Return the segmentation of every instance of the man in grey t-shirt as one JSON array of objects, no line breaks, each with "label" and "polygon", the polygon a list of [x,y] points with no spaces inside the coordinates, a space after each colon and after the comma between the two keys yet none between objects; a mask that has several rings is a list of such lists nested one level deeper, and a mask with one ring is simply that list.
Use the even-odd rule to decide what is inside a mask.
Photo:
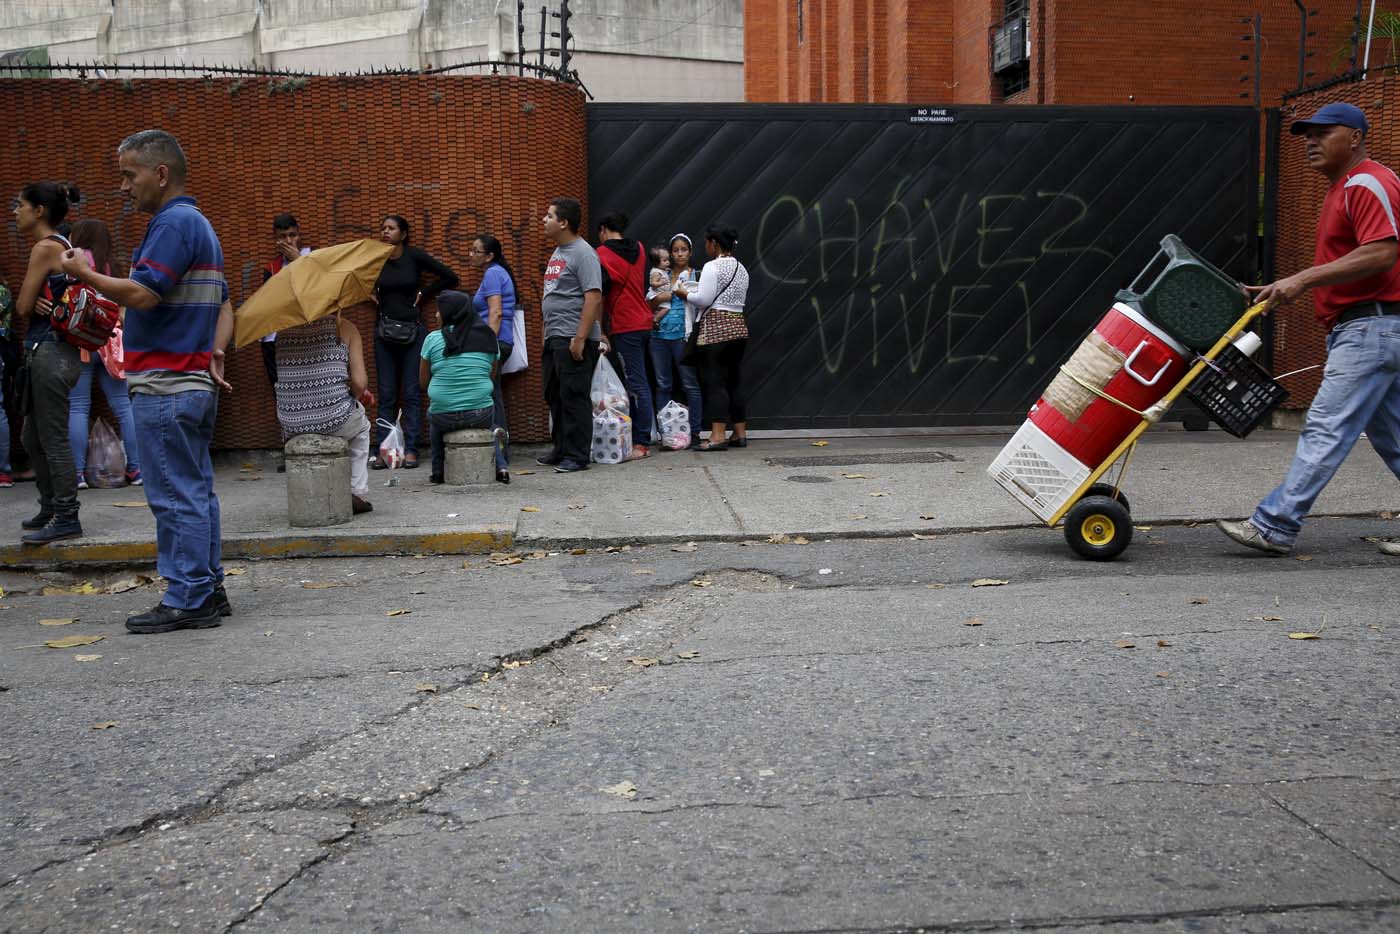
[{"label": "man in grey t-shirt", "polygon": [[566,473],[588,469],[592,435],[590,388],[601,340],[602,280],[601,265],[593,248],[578,235],[583,216],[581,206],[575,198],[553,198],[543,219],[545,233],[557,246],[546,267],[541,307],[544,321],[543,382],[552,418],[552,450],[538,459],[539,464],[554,466],[557,472]]}]

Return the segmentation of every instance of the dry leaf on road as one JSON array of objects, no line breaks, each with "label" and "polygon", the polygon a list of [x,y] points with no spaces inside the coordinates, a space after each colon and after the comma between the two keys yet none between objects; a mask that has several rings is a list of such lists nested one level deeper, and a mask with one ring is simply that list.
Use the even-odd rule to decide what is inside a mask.
[{"label": "dry leaf on road", "polygon": [[102,592],[89,581],[85,581],[80,584],[65,586],[50,585],[42,587],[39,593],[43,596],[53,596],[75,594],[88,595]]},{"label": "dry leaf on road", "polygon": [[976,587],[999,586],[1009,584],[1009,580],[986,578],[981,578],[974,580],[971,584],[972,587]]},{"label": "dry leaf on road", "polygon": [[60,626],[69,625],[77,622],[79,618],[48,618],[39,620],[39,624],[45,626]]},{"label": "dry leaf on road", "polygon": [[865,514],[848,514],[846,518],[852,520],[864,520],[870,518]]},{"label": "dry leaf on road", "polygon": [[438,692],[438,686],[432,683],[423,682],[415,685],[415,692],[435,694]]},{"label": "dry leaf on road", "polygon": [[713,585],[713,581],[708,579],[698,578],[690,581],[691,585],[698,588],[707,588]]},{"label": "dry leaf on road", "polygon": [[108,504],[109,506],[117,508],[147,508],[147,503],[144,501],[119,501]]},{"label": "dry leaf on road", "polygon": [[1170,677],[1170,673],[1166,671],[1160,671],[1155,673],[1156,677],[1165,679]]},{"label": "dry leaf on road", "polygon": [[658,659],[642,656],[632,656],[624,659],[638,667],[644,668],[653,666],[658,663]]},{"label": "dry leaf on road", "polygon": [[73,636],[47,641],[43,644],[48,647],[57,649],[70,648],[93,644],[104,640],[105,637],[100,635],[88,635],[84,636]]},{"label": "dry leaf on road", "polygon": [[96,730],[105,730],[113,728],[119,725],[119,721],[106,721],[91,725],[91,729]]},{"label": "dry leaf on road", "polygon": [[936,519],[936,515],[931,513],[921,513],[919,516],[920,520],[931,521]]},{"label": "dry leaf on road", "polygon": [[890,494],[885,491],[875,491],[868,494],[871,497],[886,497]]},{"label": "dry leaf on road", "polygon": [[700,653],[697,651],[685,651],[676,653],[678,659],[693,659],[699,657]]},{"label": "dry leaf on road", "polygon": [[1114,644],[1121,649],[1132,649],[1136,648],[1136,644],[1129,641],[1119,641]]},{"label": "dry leaf on road", "polygon": [[145,575],[137,575],[131,578],[128,578],[117,581],[109,585],[105,588],[104,592],[110,594],[118,594],[128,592],[151,583],[152,577]]},{"label": "dry leaf on road", "polygon": [[541,511],[539,506],[525,506],[521,508],[520,512],[533,513],[537,513]]},{"label": "dry leaf on road", "polygon": [[1157,647],[1162,648],[1169,647],[1173,644],[1163,639],[1158,639],[1156,643]]},{"label": "dry leaf on road", "polygon": [[1304,555],[1296,555],[1295,560],[1306,562],[1314,560],[1312,555],[1302,554]]},{"label": "dry leaf on road", "polygon": [[630,800],[635,798],[637,793],[637,788],[631,781],[623,781],[616,784],[603,787],[599,789],[602,793],[624,798]]},{"label": "dry leaf on road", "polygon": [[531,664],[531,660],[514,660],[510,661],[506,661],[502,663],[502,668],[512,670],[517,669],[523,666],[527,666]]},{"label": "dry leaf on road", "polygon": [[1263,616],[1250,617],[1251,620],[1273,622],[1277,622],[1284,621],[1284,618],[1272,615],[1263,615]]},{"label": "dry leaf on road", "polygon": [[226,576],[240,576],[246,574],[246,568],[239,566],[241,567],[234,567],[226,568],[224,572]]},{"label": "dry leaf on road", "polygon": [[963,621],[962,625],[972,627],[984,626],[985,621],[978,617],[973,617]]},{"label": "dry leaf on road", "polygon": [[692,553],[697,551],[699,546],[696,542],[692,541],[672,546],[670,551],[680,553]]},{"label": "dry leaf on road", "polygon": [[915,540],[920,540],[924,541],[931,540],[935,540],[938,536],[931,534],[912,533],[912,538]]},{"label": "dry leaf on road", "polygon": [[78,654],[74,656],[76,662],[90,662],[98,660],[104,657],[100,654]]},{"label": "dry leaf on road", "polygon": [[1288,634],[1288,638],[1292,640],[1314,640],[1320,638],[1320,632],[1294,632]]},{"label": "dry leaf on road", "polygon": [[842,477],[846,479],[865,479],[867,478],[864,474],[856,473],[843,473]]},{"label": "dry leaf on road", "polygon": [[824,440],[820,440],[811,442],[811,446],[816,447],[824,447],[829,445],[829,442]]},{"label": "dry leaf on road", "polygon": [[310,589],[314,590],[335,588],[345,586],[345,582],[335,581],[306,581],[301,584],[302,589]]},{"label": "dry leaf on road", "polygon": [[1204,605],[1210,603],[1207,597],[1194,597],[1187,602],[1192,605]]},{"label": "dry leaf on road", "polygon": [[398,608],[387,612],[385,616],[392,617],[397,617],[411,614],[412,610],[404,608]]}]

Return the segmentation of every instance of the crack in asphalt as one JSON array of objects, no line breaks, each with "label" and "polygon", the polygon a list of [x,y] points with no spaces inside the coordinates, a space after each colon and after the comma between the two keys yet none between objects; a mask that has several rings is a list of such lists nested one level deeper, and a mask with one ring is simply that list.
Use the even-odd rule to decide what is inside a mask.
[{"label": "crack in asphalt", "polygon": [[328,859],[333,853],[337,844],[350,838],[356,833],[357,824],[352,820],[345,831],[327,839],[318,839],[314,841],[323,848],[317,855],[308,860],[301,862],[297,869],[279,884],[255,900],[254,904],[224,927],[224,934],[234,931],[252,919],[269,900],[298,880],[308,871]]},{"label": "crack in asphalt", "polygon": [[1326,842],[1351,856],[1391,882],[1400,885],[1400,878],[1328,833],[1296,811],[1274,795],[1264,792],[1261,788],[1260,793],[1264,798]]},{"label": "crack in asphalt", "polygon": [[967,932],[997,932],[1062,928],[1097,928],[1120,924],[1148,924],[1163,921],[1224,918],[1234,915],[1260,915],[1283,914],[1294,911],[1359,911],[1400,907],[1400,898],[1314,902],[1233,905],[1212,908],[1142,913],[1052,916],[1033,918],[982,919],[950,922],[933,922],[905,925],[870,927],[781,928],[753,932],[753,934],[963,934]]}]

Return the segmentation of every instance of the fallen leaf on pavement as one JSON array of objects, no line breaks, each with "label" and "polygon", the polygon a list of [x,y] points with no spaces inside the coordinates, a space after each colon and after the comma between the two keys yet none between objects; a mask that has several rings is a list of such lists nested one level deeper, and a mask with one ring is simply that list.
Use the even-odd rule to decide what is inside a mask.
[{"label": "fallen leaf on pavement", "polygon": [[1149,525],[1134,525],[1135,530],[1144,532],[1153,530],[1153,527]]},{"label": "fallen leaf on pavement", "polygon": [[478,704],[467,703],[463,705],[468,709],[480,711],[482,709]]},{"label": "fallen leaf on pavement", "polygon": [[691,585],[698,588],[707,588],[713,585],[713,581],[708,579],[698,578],[690,581]]},{"label": "fallen leaf on pavement", "polygon": [[574,548],[569,550],[569,554],[572,555],[578,556],[587,554],[587,548]]},{"label": "fallen leaf on pavement", "polygon": [[1156,643],[1157,647],[1162,648],[1169,647],[1173,644],[1163,639],[1158,639]]},{"label": "fallen leaf on pavement", "polygon": [[1251,620],[1274,622],[1285,621],[1282,617],[1270,615],[1251,617]]},{"label": "fallen leaf on pavement", "polygon": [[119,721],[106,721],[91,725],[91,729],[96,730],[105,730],[113,728],[119,725]]},{"label": "fallen leaf on pavement", "polygon": [[415,692],[435,694],[439,691],[437,685],[431,683],[423,682],[415,685]]},{"label": "fallen leaf on pavement", "polygon": [[985,622],[983,619],[977,617],[973,617],[964,621],[961,625],[972,627],[983,626]]},{"label": "fallen leaf on pavement", "polygon": [[846,479],[865,479],[867,478],[864,474],[856,473],[843,473],[842,477]]},{"label": "fallen leaf on pavement", "polygon": [[868,494],[869,496],[874,497],[887,497],[889,494],[885,491],[875,491]]},{"label": "fallen leaf on pavement", "polygon": [[685,651],[676,653],[677,657],[678,658],[687,660],[696,658],[700,656],[700,652],[696,651]]},{"label": "fallen leaf on pavement", "polygon": [[80,584],[67,586],[56,586],[52,585],[41,587],[40,594],[44,596],[51,596],[73,594],[96,594],[101,592],[89,581],[85,581]]},{"label": "fallen leaf on pavement", "polygon": [[98,660],[104,657],[100,654],[76,654],[74,657],[77,662],[90,662]]},{"label": "fallen leaf on pavement", "polygon": [[1295,556],[1295,560],[1305,562],[1314,560],[1312,555],[1303,554]]},{"label": "fallen leaf on pavement", "polygon": [[246,568],[239,566],[241,567],[236,567],[226,568],[224,572],[226,576],[240,576],[246,574]]},{"label": "fallen leaf on pavement", "polygon": [[847,518],[851,520],[864,520],[870,518],[865,514],[848,514]]},{"label": "fallen leaf on pavement", "polygon": [[541,511],[540,507],[534,506],[525,506],[521,508],[520,512],[533,513],[537,513]]},{"label": "fallen leaf on pavement", "polygon": [[603,787],[599,789],[603,793],[624,798],[630,800],[636,797],[637,789],[635,785],[629,781],[625,781],[612,785]]},{"label": "fallen leaf on pavement", "polygon": [[301,584],[302,589],[310,589],[314,590],[335,588],[345,586],[344,582],[334,581],[306,581]]},{"label": "fallen leaf on pavement", "polygon": [[513,670],[523,666],[527,666],[531,664],[531,660],[515,660],[501,663],[503,668]]},{"label": "fallen leaf on pavement", "polygon": [[1009,580],[986,578],[981,578],[973,581],[970,586],[975,587],[998,586],[1009,584]]},{"label": "fallen leaf on pavement", "polygon": [[104,592],[110,594],[118,594],[128,592],[151,583],[152,578],[146,575],[137,575],[134,577],[120,580],[109,585]]},{"label": "fallen leaf on pavement", "polygon": [[829,445],[829,442],[824,440],[820,440],[811,442],[811,446],[816,447],[824,447]]},{"label": "fallen leaf on pavement", "polygon": [[107,504],[115,508],[146,508],[148,504],[144,501],[120,501]]},{"label": "fallen leaf on pavement", "polygon": [[915,540],[935,540],[938,536],[931,534],[912,533],[912,538]]},{"label": "fallen leaf on pavement", "polygon": [[655,571],[651,569],[635,569],[630,573],[635,576],[644,576],[655,575]]},{"label": "fallen leaf on pavement", "polygon": [[411,614],[412,610],[403,608],[387,611],[386,616],[391,617],[397,617]]},{"label": "fallen leaf on pavement", "polygon": [[517,476],[525,476],[532,475],[536,472],[532,470],[520,470],[515,472]]},{"label": "fallen leaf on pavement", "polygon": [[1320,638],[1320,634],[1316,632],[1294,632],[1288,634],[1288,638],[1294,640],[1312,640]]},{"label": "fallen leaf on pavement", "polygon": [[670,551],[680,553],[692,553],[698,551],[698,544],[693,541],[672,546]]},{"label": "fallen leaf on pavement", "polygon": [[1115,643],[1116,647],[1123,649],[1132,649],[1136,648],[1136,644],[1129,641],[1119,641]]},{"label": "fallen leaf on pavement", "polygon": [[60,626],[69,625],[77,622],[79,618],[48,618],[39,620],[39,624],[45,626]]},{"label": "fallen leaf on pavement", "polygon": [[43,644],[48,647],[57,649],[70,648],[92,644],[103,641],[105,637],[100,635],[89,635],[85,636],[73,636],[47,641]]},{"label": "fallen leaf on pavement", "polygon": [[820,568],[818,574],[823,576],[830,575],[834,573],[833,569],[829,568]]},{"label": "fallen leaf on pavement", "polygon": [[[586,504],[568,504],[567,509],[575,511],[582,510],[586,508]],[[522,510],[525,511],[530,511],[528,510]]]},{"label": "fallen leaf on pavement", "polygon": [[658,659],[642,656],[632,656],[624,659],[637,667],[646,668],[657,664]]},{"label": "fallen leaf on pavement", "polygon": [[1170,677],[1170,673],[1165,671],[1156,672],[1156,677],[1164,679]]},{"label": "fallen leaf on pavement", "polygon": [[921,520],[930,521],[936,519],[936,515],[931,513],[922,513],[918,516]]},{"label": "fallen leaf on pavement", "polygon": [[945,589],[947,585],[943,583],[930,583],[925,585],[926,589]]},{"label": "fallen leaf on pavement", "polygon": [[1208,598],[1202,597],[1194,597],[1187,602],[1192,605],[1204,605],[1209,603]]}]

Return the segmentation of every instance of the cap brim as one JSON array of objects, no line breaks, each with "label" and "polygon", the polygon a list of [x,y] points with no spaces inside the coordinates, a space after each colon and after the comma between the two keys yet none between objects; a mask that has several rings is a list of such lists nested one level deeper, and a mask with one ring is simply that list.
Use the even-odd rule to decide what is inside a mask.
[{"label": "cap brim", "polygon": [[1307,128],[1313,126],[1327,126],[1336,124],[1325,123],[1308,120],[1299,120],[1292,123],[1290,127],[1290,135],[1301,135],[1305,133]]}]

